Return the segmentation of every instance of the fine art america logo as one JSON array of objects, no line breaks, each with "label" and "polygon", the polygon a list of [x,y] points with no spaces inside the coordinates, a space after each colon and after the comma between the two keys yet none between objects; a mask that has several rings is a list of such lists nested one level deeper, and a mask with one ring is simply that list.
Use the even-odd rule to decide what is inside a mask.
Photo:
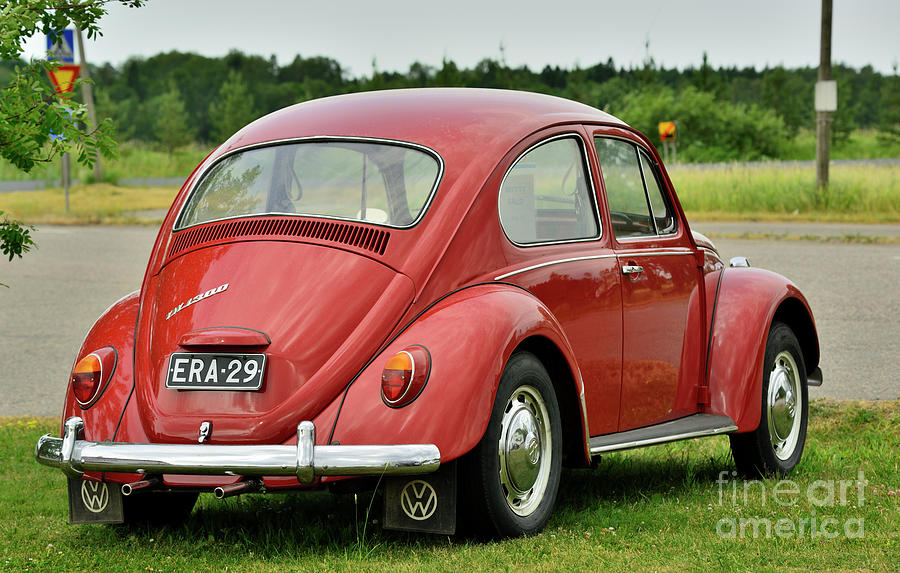
[{"label": "fine art america logo", "polygon": [[102,513],[106,508],[109,501],[109,492],[106,483],[102,482],[82,481],[81,488],[81,497],[85,508],[94,513]]},{"label": "fine art america logo", "polygon": [[428,483],[422,480],[414,480],[407,483],[401,491],[400,499],[401,507],[405,515],[414,520],[421,521],[428,519],[433,515],[437,507],[437,495],[433,487]]},{"label": "fine art america logo", "polygon": [[[864,518],[852,517],[839,520],[829,513],[831,509],[852,507],[861,509],[865,504],[865,487],[868,483],[861,469],[855,480],[815,480],[804,488],[792,480],[779,480],[773,483],[756,480],[738,480],[736,472],[721,471],[717,480],[719,507],[731,506],[738,515],[743,509],[757,506],[763,508],[775,506],[782,509],[788,514],[774,517],[748,516],[722,517],[716,524],[716,534],[723,538],[783,538],[833,539],[841,536],[851,539],[864,537]],[[808,511],[804,512],[804,506],[809,506]]]},{"label": "fine art america logo", "polygon": [[230,283],[226,283],[215,288],[210,289],[203,293],[201,293],[182,303],[170,311],[166,316],[166,320],[167,320],[185,308],[215,294],[225,291],[228,287]]}]

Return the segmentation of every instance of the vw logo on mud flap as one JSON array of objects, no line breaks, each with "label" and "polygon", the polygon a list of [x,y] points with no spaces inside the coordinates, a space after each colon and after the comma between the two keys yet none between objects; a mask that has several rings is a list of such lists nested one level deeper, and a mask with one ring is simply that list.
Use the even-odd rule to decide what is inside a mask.
[{"label": "vw logo on mud flap", "polygon": [[81,485],[81,497],[85,508],[94,513],[101,513],[106,509],[109,501],[109,492],[106,483],[102,482],[83,481]]},{"label": "vw logo on mud flap", "polygon": [[414,520],[421,521],[430,518],[434,513],[437,508],[438,500],[436,492],[432,486],[427,482],[422,480],[414,480],[407,483],[403,488],[400,495],[400,504],[403,511],[406,516]]}]

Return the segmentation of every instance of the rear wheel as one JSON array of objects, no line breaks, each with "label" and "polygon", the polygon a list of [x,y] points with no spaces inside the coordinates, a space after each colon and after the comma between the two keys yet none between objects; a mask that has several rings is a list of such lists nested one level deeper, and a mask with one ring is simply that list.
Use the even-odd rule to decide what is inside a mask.
[{"label": "rear wheel", "polygon": [[541,362],[533,354],[518,351],[510,358],[503,372],[487,429],[479,444],[463,461],[463,474],[466,509],[469,523],[481,533],[509,537],[538,533],[546,524],[552,512],[560,482],[562,439],[561,424],[557,398],[550,378]]},{"label": "rear wheel", "polygon": [[774,322],[767,338],[762,386],[762,403],[760,423],[756,430],[748,433],[731,435],[731,448],[738,471],[746,476],[773,475],[783,476],[789,472],[799,463],[805,443],[808,417],[808,391],[805,364],[799,344],[792,330],[784,323]]}]

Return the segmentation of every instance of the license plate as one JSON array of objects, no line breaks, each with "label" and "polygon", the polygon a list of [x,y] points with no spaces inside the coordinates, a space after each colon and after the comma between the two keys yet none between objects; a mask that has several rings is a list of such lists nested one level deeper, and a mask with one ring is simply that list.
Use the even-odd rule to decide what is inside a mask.
[{"label": "license plate", "polygon": [[165,387],[179,389],[208,390],[259,390],[262,384],[266,354],[226,354],[204,353],[173,353],[170,357]]}]

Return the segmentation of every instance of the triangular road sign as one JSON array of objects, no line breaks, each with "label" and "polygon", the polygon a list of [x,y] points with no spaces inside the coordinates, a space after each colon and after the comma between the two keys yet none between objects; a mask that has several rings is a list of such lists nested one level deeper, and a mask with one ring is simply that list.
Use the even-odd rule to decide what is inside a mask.
[{"label": "triangular road sign", "polygon": [[52,83],[56,89],[57,93],[64,94],[72,91],[73,87],[72,83],[77,79],[80,71],[80,66],[76,65],[64,65],[56,68],[48,70],[48,74]]}]

